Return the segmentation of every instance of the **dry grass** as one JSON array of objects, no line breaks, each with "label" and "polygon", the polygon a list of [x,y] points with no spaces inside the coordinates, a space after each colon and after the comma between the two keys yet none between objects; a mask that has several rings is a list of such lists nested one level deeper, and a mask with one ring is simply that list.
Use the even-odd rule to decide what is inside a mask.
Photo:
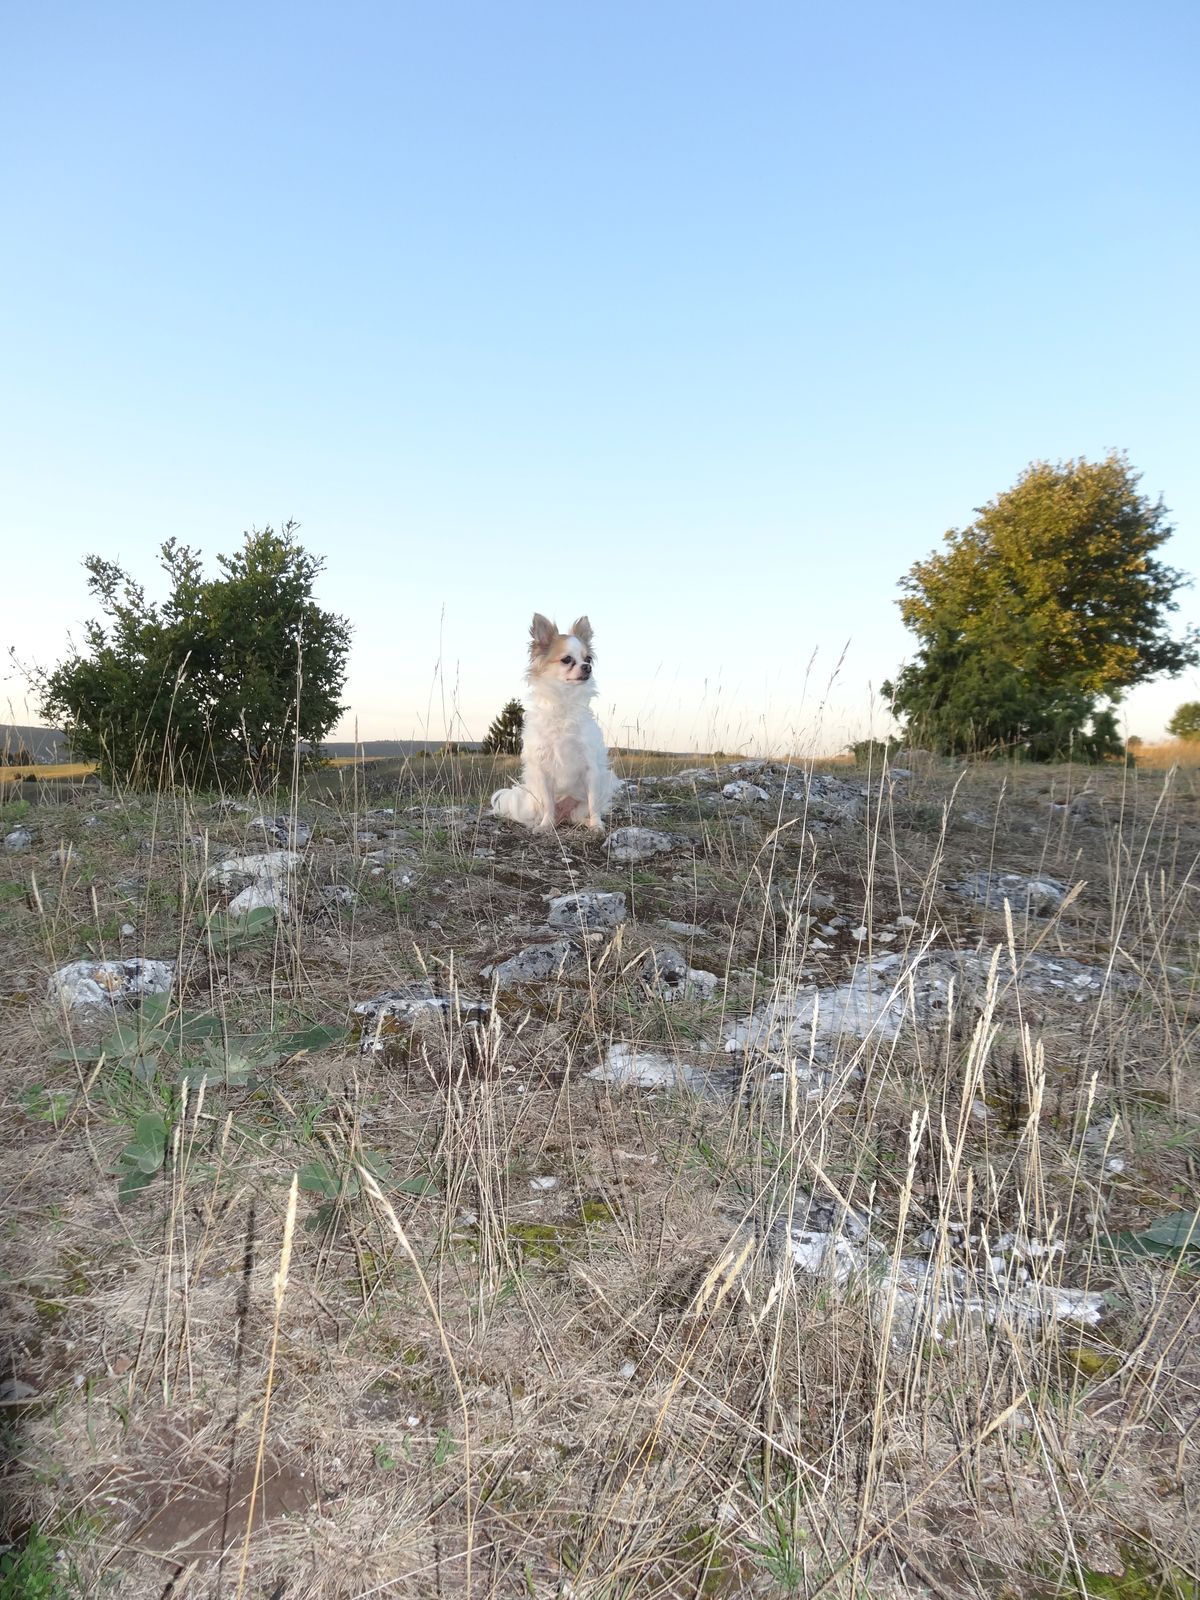
[{"label": "dry grass", "polygon": [[65,780],[81,779],[90,775],[96,770],[92,764],[80,762],[75,763],[66,762],[13,766],[0,766],[0,785],[15,783],[32,778],[40,781],[44,779]]},{"label": "dry grass", "polygon": [[1200,769],[1200,740],[1171,739],[1157,743],[1139,745],[1136,750],[1137,766],[1148,771],[1164,771],[1176,766],[1186,770]]},{"label": "dry grass", "polygon": [[[861,816],[824,825],[798,792],[730,806],[703,776],[647,786],[615,817],[686,835],[691,848],[635,868],[616,866],[589,836],[541,840],[480,816],[479,803],[514,764],[458,756],[312,774],[299,794],[254,800],[314,824],[289,919],[239,947],[223,944],[205,868],[248,847],[246,820],[180,790],[40,807],[32,850],[0,858],[5,1317],[10,1333],[6,1518],[14,1537],[36,1525],[58,1551],[60,1595],[498,1596],[1061,1595],[1099,1592],[1097,1573],[1126,1575],[1126,1597],[1196,1594],[1197,1295],[1192,1252],[1123,1258],[1105,1240],[1197,1205],[1197,791],[1194,773],[932,767],[899,786],[872,777]],[[95,1028],[46,1006],[46,974],[69,958],[120,953],[177,959],[176,1008],[215,1031],[183,1049],[184,1065],[152,1039],[94,1060]],[[478,969],[534,938],[549,896],[576,887],[624,890],[632,920],[583,944],[587,963],[561,982],[502,993],[484,1026],[469,1020],[465,1002],[488,997]],[[953,1284],[989,1281],[956,1225],[995,1243],[1006,1233],[1063,1250],[1031,1258],[1032,1292],[1103,1292],[1103,1321],[1024,1327],[1006,1299],[994,1325],[928,1314]],[[725,1026],[762,1004],[850,983],[893,952],[894,1020],[828,1038],[802,1028],[766,1061],[723,1050]],[[846,1278],[792,1271],[782,1240],[801,1191],[870,1217],[866,1266]],[[463,1005],[362,1055],[355,1036],[294,1045],[295,1029],[347,1023],[353,1002],[427,976]],[[1049,917],[980,910],[949,886],[989,867],[1051,876],[1081,888]],[[706,1071],[714,1092],[610,1089],[585,1077],[617,1039]],[[640,977],[645,948],[668,942],[720,977],[716,1000],[663,1001]],[[120,1155],[145,1115],[163,1118],[165,1157],[129,1204],[118,1201]],[[921,952],[978,951],[940,998],[923,989]],[[939,1288],[915,1311],[904,1264],[924,1251]],[[672,773],[686,762],[621,761],[639,779]],[[330,882],[357,888],[354,907],[317,904]],[[402,882],[366,858],[390,844]],[[835,903],[809,921],[813,888]]]}]

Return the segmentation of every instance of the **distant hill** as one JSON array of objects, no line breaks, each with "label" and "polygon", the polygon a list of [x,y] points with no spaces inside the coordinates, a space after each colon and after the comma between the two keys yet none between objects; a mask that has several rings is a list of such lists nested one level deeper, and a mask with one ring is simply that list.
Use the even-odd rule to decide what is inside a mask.
[{"label": "distant hill", "polygon": [[0,756],[9,761],[20,750],[26,751],[35,763],[42,764],[71,761],[71,756],[65,736],[61,731],[52,728],[0,723]]},{"label": "distant hill", "polygon": [[[0,724],[0,755],[10,755],[23,748],[37,764],[67,762],[72,759],[65,735],[59,729],[11,724]],[[413,740],[377,740],[358,743],[351,741],[329,741],[322,747],[325,755],[332,758],[347,758],[359,755],[371,759],[404,759],[422,751],[439,752],[448,744],[445,739]],[[479,751],[480,741],[450,740],[462,752]],[[682,757],[687,752],[639,752],[645,754],[677,754]]]},{"label": "distant hill", "polygon": [[[0,723],[0,754],[11,754],[23,748],[37,764],[71,761],[71,757],[66,737],[61,731],[52,728]],[[352,741],[332,741],[323,746],[324,753],[331,757],[351,757],[361,752],[366,757],[377,759],[399,759],[423,750],[438,751],[444,748],[446,740],[376,740],[356,744]],[[479,741],[454,741],[461,751],[479,750]]]}]

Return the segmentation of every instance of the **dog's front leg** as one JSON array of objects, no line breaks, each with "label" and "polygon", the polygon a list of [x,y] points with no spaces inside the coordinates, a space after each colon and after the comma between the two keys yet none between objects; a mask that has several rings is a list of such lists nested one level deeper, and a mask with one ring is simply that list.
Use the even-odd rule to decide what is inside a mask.
[{"label": "dog's front leg", "polygon": [[601,838],[605,832],[605,826],[601,814],[601,796],[602,782],[601,775],[593,769],[589,769],[587,783],[587,813],[586,826]]},{"label": "dog's front leg", "polygon": [[556,824],[555,800],[552,782],[544,774],[531,774],[526,777],[527,785],[531,791],[540,810],[540,815],[532,831],[547,833],[554,833]]}]

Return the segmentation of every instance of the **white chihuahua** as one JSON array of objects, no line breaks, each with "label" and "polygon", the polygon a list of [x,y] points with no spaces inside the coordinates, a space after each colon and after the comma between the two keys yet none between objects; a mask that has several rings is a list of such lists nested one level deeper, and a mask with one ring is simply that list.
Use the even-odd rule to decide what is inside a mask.
[{"label": "white chihuahua", "polygon": [[591,625],[586,615],[579,618],[566,635],[542,614],[535,614],[531,627],[530,662],[522,747],[522,769],[520,782],[491,796],[493,813],[546,833],[567,822],[584,822],[599,835],[604,833],[603,818],[611,803],[613,783],[602,733],[588,703],[595,695]]}]

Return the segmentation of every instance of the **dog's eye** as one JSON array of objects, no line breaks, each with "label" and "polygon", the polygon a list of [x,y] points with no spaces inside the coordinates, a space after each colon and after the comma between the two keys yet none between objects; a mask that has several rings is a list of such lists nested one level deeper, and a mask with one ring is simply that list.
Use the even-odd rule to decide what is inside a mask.
[{"label": "dog's eye", "polygon": [[561,664],[569,666],[574,665],[573,658],[569,655],[565,655],[561,660]]},{"label": "dog's eye", "polygon": [[591,655],[586,655],[583,659],[584,664],[591,665],[592,663],[592,659]]}]

